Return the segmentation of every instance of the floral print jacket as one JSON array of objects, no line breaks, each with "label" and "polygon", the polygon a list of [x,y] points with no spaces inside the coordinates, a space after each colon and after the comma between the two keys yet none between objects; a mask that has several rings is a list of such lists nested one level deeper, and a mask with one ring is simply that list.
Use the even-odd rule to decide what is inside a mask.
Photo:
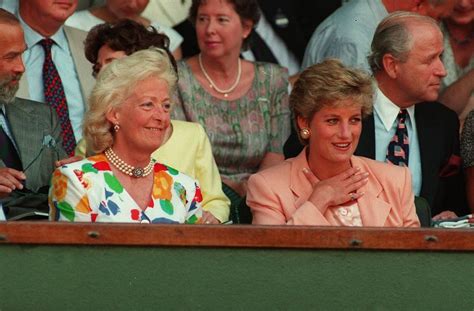
[{"label": "floral print jacket", "polygon": [[114,175],[107,159],[103,153],[80,161],[62,166],[54,171],[49,194],[50,220],[78,222],[117,222],[140,223],[196,223],[200,218],[202,213],[201,204],[202,198],[200,189],[196,181],[190,177],[170,167],[158,163],[154,164],[154,180],[152,194],[148,206],[143,210],[139,207]]}]

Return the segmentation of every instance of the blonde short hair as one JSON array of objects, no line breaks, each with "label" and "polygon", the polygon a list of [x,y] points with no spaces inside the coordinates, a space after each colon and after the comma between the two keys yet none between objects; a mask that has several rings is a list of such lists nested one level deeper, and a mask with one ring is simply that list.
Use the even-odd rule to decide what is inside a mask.
[{"label": "blonde short hair", "polygon": [[[315,113],[326,107],[337,107],[337,103],[346,99],[351,99],[356,104],[361,106],[362,114],[363,118],[372,112],[374,90],[372,77],[361,70],[344,66],[340,60],[336,59],[327,59],[327,60],[309,67],[301,73],[295,84],[290,96],[290,104],[295,120],[296,128],[299,129],[298,125],[296,121],[297,117],[301,117],[309,122],[311,121]],[[302,143],[305,144],[308,142],[300,139]]]},{"label": "blonde short hair", "polygon": [[106,114],[113,108],[120,107],[123,103],[132,93],[137,84],[141,81],[151,77],[156,77],[167,82],[171,93],[177,83],[177,76],[174,70],[171,62],[168,56],[164,50],[156,48],[151,48],[136,52],[129,56],[119,59],[113,61],[99,73],[96,82],[89,99],[89,108],[86,113],[83,126],[85,139],[87,143],[87,149],[97,153],[103,152],[107,148],[113,145],[113,125],[106,118]]}]

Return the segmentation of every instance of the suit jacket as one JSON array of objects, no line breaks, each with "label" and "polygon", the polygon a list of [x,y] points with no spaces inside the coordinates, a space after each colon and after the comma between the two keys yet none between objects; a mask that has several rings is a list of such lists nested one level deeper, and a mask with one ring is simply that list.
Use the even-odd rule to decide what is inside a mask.
[{"label": "suit jacket", "polygon": [[[420,151],[422,174],[422,185],[420,195],[428,201],[433,216],[445,210],[451,210],[460,215],[469,213],[466,200],[464,181],[462,173],[452,171],[452,176],[445,171],[449,166],[453,158],[459,157],[459,121],[456,113],[438,102],[419,103],[415,107],[415,115]],[[375,133],[374,116],[372,115],[363,120],[363,128],[359,143],[355,153],[357,155],[375,159]],[[295,130],[284,145],[285,158],[295,156],[303,147],[299,142]]]},{"label": "suit jacket", "polygon": [[[283,163],[251,176],[248,182],[247,205],[251,208],[253,215],[253,224],[275,224],[314,225],[327,226],[332,224],[328,220],[333,215],[329,208],[323,213],[312,203],[308,199],[313,190],[302,170],[309,167],[307,162],[305,148],[297,157],[287,160]],[[420,225],[415,209],[411,181],[411,176],[408,168],[395,166],[361,157],[352,156],[351,161],[353,166],[369,173],[368,183],[359,190],[365,194],[357,200],[363,226],[394,227],[416,227]]]},{"label": "suit jacket", "polygon": [[[86,59],[84,51],[84,43],[87,33],[81,30],[67,26],[63,26],[69,46],[81,87],[82,94],[85,101],[88,99],[96,80],[92,76],[92,64]],[[29,99],[29,87],[26,75],[24,74],[20,80],[19,89],[16,95],[17,97]],[[39,64],[37,65],[41,66],[44,64]]]},{"label": "suit jacket", "polygon": [[[8,197],[1,200],[6,212],[8,218],[33,210],[39,211],[48,212],[47,201],[47,193],[50,183],[51,175],[55,168],[55,161],[67,156],[62,147],[60,134],[61,130],[56,113],[48,106],[44,104],[24,99],[16,98],[14,102],[5,106],[9,126],[19,151],[20,158],[27,177],[25,187],[30,191],[15,191]],[[52,137],[51,142],[56,145],[56,149],[45,147],[43,143],[46,136],[46,140]],[[0,167],[5,167],[5,164],[0,159]]]}]

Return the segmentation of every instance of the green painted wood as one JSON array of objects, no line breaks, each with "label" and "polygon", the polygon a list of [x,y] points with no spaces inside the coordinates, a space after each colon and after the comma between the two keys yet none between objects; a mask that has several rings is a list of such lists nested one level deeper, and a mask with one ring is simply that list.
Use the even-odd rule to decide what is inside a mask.
[{"label": "green painted wood", "polygon": [[0,311],[19,310],[474,310],[472,295],[474,291],[474,253],[342,250],[256,249],[242,248],[138,247],[88,246],[0,245]]}]

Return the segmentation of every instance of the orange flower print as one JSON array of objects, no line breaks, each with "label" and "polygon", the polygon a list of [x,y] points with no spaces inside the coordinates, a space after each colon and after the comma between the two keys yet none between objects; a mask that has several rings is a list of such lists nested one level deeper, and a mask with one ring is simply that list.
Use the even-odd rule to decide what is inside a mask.
[{"label": "orange flower print", "polygon": [[52,182],[53,190],[53,194],[57,201],[62,201],[66,195],[67,189],[67,177],[60,172],[59,170],[55,170],[53,174]]},{"label": "orange flower print", "polygon": [[154,177],[153,198],[156,199],[171,200],[172,195],[171,191],[173,183],[173,178],[164,171],[158,171],[160,172],[156,172]]},{"label": "orange flower print", "polygon": [[77,212],[88,214],[92,211],[89,205],[89,201],[87,195],[84,195],[78,203],[75,208]]}]

